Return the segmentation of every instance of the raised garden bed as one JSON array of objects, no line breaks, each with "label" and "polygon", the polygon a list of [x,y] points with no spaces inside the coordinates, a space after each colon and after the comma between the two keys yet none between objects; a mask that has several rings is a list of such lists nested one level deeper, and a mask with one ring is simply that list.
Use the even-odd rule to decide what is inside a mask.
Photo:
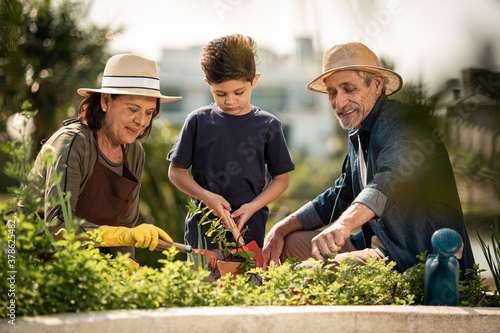
[{"label": "raised garden bed", "polygon": [[122,333],[151,332],[174,332],[178,333],[207,332],[274,332],[360,332],[476,332],[498,332],[500,325],[500,308],[475,308],[420,306],[299,306],[295,307],[269,306],[249,307],[214,307],[174,308],[150,310],[121,310],[29,317],[16,319],[16,326],[8,325],[6,319],[0,320],[0,332],[44,333],[91,332],[118,332]]}]

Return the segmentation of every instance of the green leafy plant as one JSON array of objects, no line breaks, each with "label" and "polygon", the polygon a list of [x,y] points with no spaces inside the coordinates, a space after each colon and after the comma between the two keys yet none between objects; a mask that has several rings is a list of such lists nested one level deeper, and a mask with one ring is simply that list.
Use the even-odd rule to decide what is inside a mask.
[{"label": "green leafy plant", "polygon": [[500,292],[500,225],[497,219],[494,225],[492,225],[492,230],[491,241],[493,249],[493,255],[491,254],[489,245],[487,245],[480,236],[478,231],[477,233],[481,248],[484,255],[487,261],[489,267],[492,273],[497,290]]},{"label": "green leafy plant", "polygon": [[296,268],[297,264],[292,259],[277,267],[273,262],[265,272],[260,268],[254,268],[248,272],[262,276],[264,282],[259,286],[247,282],[246,276],[237,276],[233,279],[223,279],[216,281],[215,290],[210,300],[210,305],[218,306],[227,305],[258,305],[262,306],[277,305],[380,305],[385,304],[406,305],[413,304],[413,295],[407,290],[403,276],[393,269],[394,263],[386,264],[384,260],[373,259],[368,261],[366,266],[357,266],[353,261],[345,260],[334,267],[329,262],[317,261],[311,263],[311,268]]},{"label": "green leafy plant", "polygon": [[[244,251],[237,243],[228,241],[227,237],[227,233],[232,231],[223,226],[221,218],[212,218],[207,206],[201,207],[202,203],[200,202],[199,206],[194,205],[194,203],[190,202],[189,211],[194,214],[204,214],[200,220],[199,225],[209,224],[209,228],[205,235],[208,237],[212,237],[212,243],[217,245],[224,261],[242,262],[240,267],[246,272],[256,266],[256,260],[251,258],[255,256],[255,253],[251,251]],[[201,244],[201,236],[198,243]],[[244,234],[245,230],[243,230],[242,235]],[[198,229],[200,236],[200,228]]]},{"label": "green leafy plant", "polygon": [[411,293],[415,296],[414,298],[415,304],[419,305],[423,305],[424,301],[424,282],[425,284],[424,275],[425,264],[427,257],[427,251],[417,256],[417,259],[419,259],[419,263],[408,269],[403,274],[407,288],[413,292]]}]

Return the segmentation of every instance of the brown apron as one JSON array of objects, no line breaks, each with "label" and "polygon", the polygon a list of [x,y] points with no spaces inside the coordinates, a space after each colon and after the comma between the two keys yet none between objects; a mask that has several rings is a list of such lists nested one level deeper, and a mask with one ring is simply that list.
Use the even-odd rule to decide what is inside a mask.
[{"label": "brown apron", "polygon": [[[124,146],[122,147],[124,162],[123,171],[123,175],[119,175],[99,162],[99,155],[98,157],[91,177],[84,189],[80,194],[77,201],[75,214],[78,218],[85,219],[86,221],[100,225],[118,226],[126,216],[132,203],[132,196],[134,191],[138,185],[138,181],[134,175],[130,172],[128,165],[127,157]],[[98,149],[97,141],[96,137],[96,144]]]}]

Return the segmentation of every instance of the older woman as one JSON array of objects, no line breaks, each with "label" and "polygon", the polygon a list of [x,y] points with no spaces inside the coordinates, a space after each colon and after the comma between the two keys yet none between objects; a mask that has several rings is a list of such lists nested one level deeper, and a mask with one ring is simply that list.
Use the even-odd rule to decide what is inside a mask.
[{"label": "older woman", "polygon": [[171,243],[172,240],[166,232],[150,224],[145,224],[135,227],[139,214],[139,195],[145,156],[142,146],[138,140],[146,138],[150,133],[153,121],[160,113],[160,102],[176,101],[182,97],[163,96],[160,92],[159,78],[155,61],[135,55],[124,54],[111,57],[105,66],[101,89],[79,89],[78,93],[86,98],[79,105],[78,118],[66,121],[62,127],[43,143],[52,147],[57,161],[48,167],[43,165],[40,153],[37,159],[33,171],[36,177],[40,177],[40,182],[49,186],[45,191],[45,219],[52,233],[57,234],[64,226],[64,219],[61,205],[51,205],[49,197],[57,197],[57,186],[49,181],[55,172],[63,175],[59,183],[64,195],[70,194],[71,211],[80,221],[81,232],[100,229],[103,242],[110,246],[105,250],[114,255],[118,252],[129,253],[134,257],[134,246],[155,249],[160,237]]}]

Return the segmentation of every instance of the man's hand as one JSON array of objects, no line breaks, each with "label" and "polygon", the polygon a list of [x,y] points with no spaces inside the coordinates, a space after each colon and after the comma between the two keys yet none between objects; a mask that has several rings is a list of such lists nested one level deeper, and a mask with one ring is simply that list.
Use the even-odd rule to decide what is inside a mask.
[{"label": "man's hand", "polygon": [[279,259],[283,249],[284,243],[284,237],[277,235],[276,229],[274,227],[268,234],[265,239],[262,253],[263,257],[263,269],[266,270],[271,261],[274,261],[277,266],[281,265]]},{"label": "man's hand", "polygon": [[300,222],[295,215],[292,214],[276,224],[267,235],[264,242],[263,253],[263,269],[266,270],[271,261],[275,261],[276,265],[280,265],[280,256],[283,250],[284,244],[284,238],[289,234],[295,231],[302,230],[304,229]]},{"label": "man's hand", "polygon": [[102,240],[106,245],[111,247],[118,246],[133,246],[143,248],[149,248],[152,252],[158,245],[160,237],[169,243],[173,243],[172,238],[163,230],[151,224],[142,224],[134,228],[107,226],[101,226],[98,230],[101,232],[100,236]]},{"label": "man's hand", "polygon": [[315,259],[320,260],[339,251],[345,243],[345,240],[349,238],[351,233],[355,228],[360,227],[374,217],[375,217],[375,213],[368,207],[360,203],[354,203],[347,209],[342,214],[333,224],[311,240],[312,248],[312,254]]},{"label": "man's hand", "polygon": [[337,222],[332,225],[313,238],[311,242],[312,244],[312,255],[315,259],[320,260],[328,256],[332,255],[336,253],[341,249],[345,242],[345,240],[349,238],[351,230],[343,224]]}]

